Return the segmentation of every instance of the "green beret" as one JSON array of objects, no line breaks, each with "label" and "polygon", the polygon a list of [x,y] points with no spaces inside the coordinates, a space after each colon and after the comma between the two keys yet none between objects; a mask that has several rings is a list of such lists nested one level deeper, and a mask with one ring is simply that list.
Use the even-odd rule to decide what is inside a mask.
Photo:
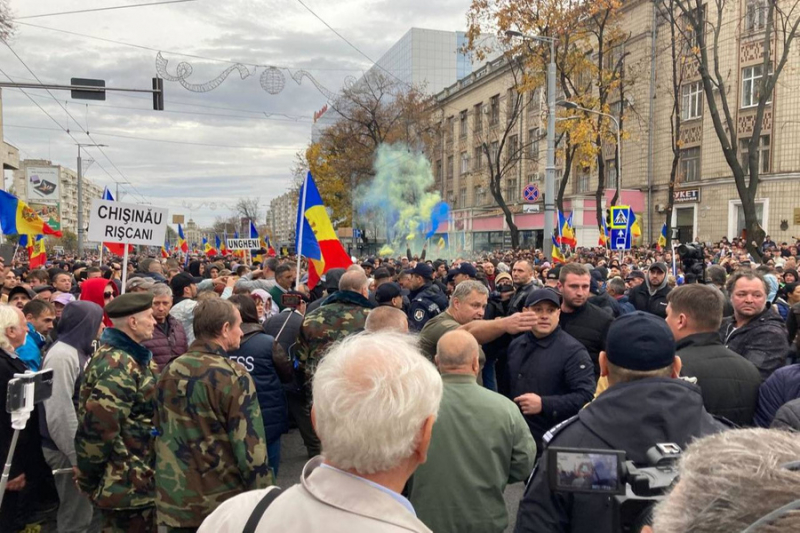
[{"label": "green beret", "polygon": [[133,315],[151,308],[154,296],[151,292],[141,292],[139,293],[127,293],[117,297],[105,306],[105,311],[109,318],[120,318]]}]

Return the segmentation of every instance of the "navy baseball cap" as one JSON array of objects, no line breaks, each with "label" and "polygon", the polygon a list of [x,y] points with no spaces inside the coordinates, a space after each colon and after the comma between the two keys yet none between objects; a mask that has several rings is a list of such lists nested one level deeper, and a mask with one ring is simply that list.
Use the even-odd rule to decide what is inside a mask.
[{"label": "navy baseball cap", "polygon": [[379,304],[390,303],[392,299],[401,295],[401,287],[396,283],[390,282],[380,285],[375,292],[375,299]]},{"label": "navy baseball cap", "polygon": [[637,371],[650,371],[664,368],[674,363],[675,353],[675,340],[665,320],[655,315],[640,311],[620,316],[614,320],[608,330],[606,352],[608,361],[621,368]]},{"label": "navy baseball cap", "polygon": [[533,291],[529,293],[525,301],[525,307],[530,307],[542,301],[550,301],[559,308],[561,304],[561,298],[559,294],[550,288],[541,288]]},{"label": "navy baseball cap", "polygon": [[433,275],[433,270],[431,266],[423,262],[418,262],[414,268],[407,271],[410,274],[418,275],[425,279],[432,279]]},{"label": "navy baseball cap", "polygon": [[475,267],[471,264],[466,262],[463,262],[455,269],[457,274],[467,275],[469,277],[475,279],[477,276],[477,271]]}]

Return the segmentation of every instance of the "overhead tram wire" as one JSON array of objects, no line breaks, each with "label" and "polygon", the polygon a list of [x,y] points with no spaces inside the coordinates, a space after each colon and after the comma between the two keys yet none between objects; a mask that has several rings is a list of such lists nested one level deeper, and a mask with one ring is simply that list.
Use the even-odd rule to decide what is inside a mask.
[{"label": "overhead tram wire", "polygon": [[[123,179],[123,181],[127,182],[134,191],[141,197],[144,202],[148,202],[144,194],[130,181],[105,152],[101,146],[95,146]],[[87,135],[93,144],[99,145],[100,143],[93,139],[89,131],[84,129],[80,123],[58,99],[52,93],[49,89],[45,89],[52,98],[77,125],[80,130]],[[42,83],[40,79],[27,64],[10,45],[6,40],[4,43],[13,54],[40,84]],[[115,183],[119,182],[114,178]]]},{"label": "overhead tram wire", "polygon": [[56,16],[77,14],[115,10],[136,8],[145,7],[192,2],[198,1],[196,0],[164,0],[156,2],[148,3],[113,6],[98,8],[92,8],[80,10],[60,12],[32,15],[19,17],[11,20],[22,20],[47,17]]}]

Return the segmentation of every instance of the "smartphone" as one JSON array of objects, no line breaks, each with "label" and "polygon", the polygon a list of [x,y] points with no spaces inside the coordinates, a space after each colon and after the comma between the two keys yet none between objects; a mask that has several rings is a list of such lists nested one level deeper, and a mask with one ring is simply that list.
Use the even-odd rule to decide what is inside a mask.
[{"label": "smartphone", "polygon": [[597,450],[548,447],[547,454],[549,483],[551,490],[561,492],[598,493],[613,495],[626,493],[626,483],[624,482],[625,452],[616,450]]},{"label": "smartphone", "polygon": [[28,400],[26,393],[29,389],[26,385],[33,384],[33,397],[30,405],[37,404],[51,397],[53,385],[53,369],[47,369],[35,373],[17,374],[16,377],[8,382],[6,409],[9,413],[24,409]]},{"label": "smartphone", "polygon": [[300,296],[293,294],[282,294],[281,297],[281,305],[284,307],[288,307],[293,309],[297,309],[301,304],[302,300]]}]

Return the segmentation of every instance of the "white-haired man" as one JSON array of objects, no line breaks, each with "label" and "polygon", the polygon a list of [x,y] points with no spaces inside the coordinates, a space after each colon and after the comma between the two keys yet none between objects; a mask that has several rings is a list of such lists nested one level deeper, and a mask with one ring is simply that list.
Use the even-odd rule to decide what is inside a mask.
[{"label": "white-haired man", "polygon": [[[276,492],[270,489],[251,491],[228,500],[205,520],[197,533],[241,532],[250,519],[257,524],[256,533],[276,531],[343,533],[401,533],[430,531],[416,516],[412,505],[400,494],[407,481],[419,465],[425,462],[433,425],[442,395],[442,381],[436,369],[417,349],[411,336],[395,333],[354,334],[333,346],[317,369],[313,383],[314,406],[312,419],[322,444],[322,456],[312,459],[304,468],[300,482],[274,499]],[[257,507],[262,502],[271,502],[266,510]]]}]

